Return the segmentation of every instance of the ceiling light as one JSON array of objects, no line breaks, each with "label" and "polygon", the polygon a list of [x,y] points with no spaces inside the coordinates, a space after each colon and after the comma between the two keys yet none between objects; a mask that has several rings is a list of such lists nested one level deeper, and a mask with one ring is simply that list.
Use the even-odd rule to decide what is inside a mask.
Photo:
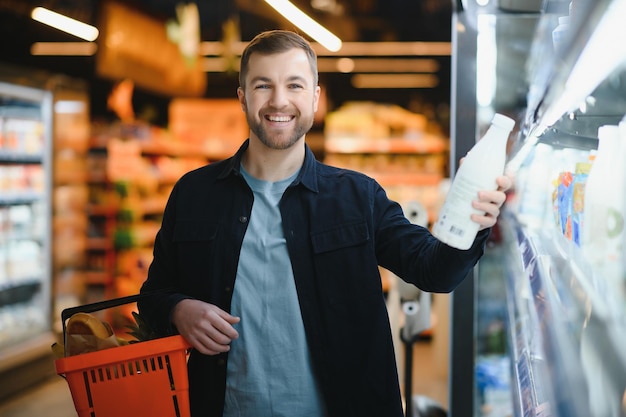
[{"label": "ceiling light", "polygon": [[438,77],[432,74],[357,74],[352,77],[352,85],[356,88],[374,88],[378,89],[387,88],[434,88],[439,84]]},{"label": "ceiling light", "polygon": [[66,16],[41,7],[37,7],[32,10],[31,15],[32,19],[78,37],[87,41],[93,41],[98,37],[99,33],[97,28]]},{"label": "ceiling light", "polygon": [[[596,27],[574,65],[565,84],[564,89],[547,109],[540,122],[547,126],[551,126],[559,120],[563,115],[576,109],[600,84],[607,77],[626,62],[626,42],[616,40],[626,38],[626,26],[622,23],[622,18],[626,12],[626,1],[612,2]],[[606,45],[612,45],[608,49]]]},{"label": "ceiling light", "polygon": [[342,41],[336,36],[299,9],[289,1],[285,0],[264,0],[279,13],[303,31],[322,45],[322,46],[330,51],[337,52],[342,46]]}]

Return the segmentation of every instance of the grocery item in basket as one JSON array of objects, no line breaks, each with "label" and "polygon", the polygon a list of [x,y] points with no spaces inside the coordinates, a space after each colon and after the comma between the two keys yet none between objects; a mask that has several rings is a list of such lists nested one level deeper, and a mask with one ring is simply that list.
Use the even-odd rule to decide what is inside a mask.
[{"label": "grocery item in basket", "polygon": [[79,312],[72,315],[69,319],[66,327],[65,342],[65,356],[70,356],[120,346],[120,343],[109,324],[102,321],[88,313]]},{"label": "grocery item in basket", "polygon": [[51,349],[56,360],[57,359],[64,358],[65,356],[65,351],[64,347],[62,343],[55,342],[51,345]]},{"label": "grocery item in basket", "polygon": [[132,336],[137,340],[132,340],[126,343],[133,343],[151,340],[158,338],[156,333],[148,324],[138,312],[132,311],[131,314],[135,322],[126,326],[129,331],[127,333]]}]

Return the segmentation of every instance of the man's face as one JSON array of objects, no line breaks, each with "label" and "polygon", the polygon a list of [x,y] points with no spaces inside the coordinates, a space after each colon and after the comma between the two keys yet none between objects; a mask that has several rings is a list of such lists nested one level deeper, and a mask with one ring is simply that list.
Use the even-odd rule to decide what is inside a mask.
[{"label": "man's face", "polygon": [[305,52],[300,49],[292,49],[286,52],[268,55],[254,53],[250,56],[248,72],[246,76],[244,89],[238,88],[237,93],[251,131],[251,140],[258,139],[267,147],[273,149],[286,149],[292,146],[308,132],[312,126],[314,114],[317,110],[320,92],[320,87],[314,84],[314,78]]}]

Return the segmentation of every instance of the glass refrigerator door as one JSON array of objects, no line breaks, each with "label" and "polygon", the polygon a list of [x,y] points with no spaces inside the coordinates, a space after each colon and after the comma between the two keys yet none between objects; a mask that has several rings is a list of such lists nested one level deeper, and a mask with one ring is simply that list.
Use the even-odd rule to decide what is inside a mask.
[{"label": "glass refrigerator door", "polygon": [[[518,120],[518,112],[522,110],[527,85],[523,70],[538,18],[537,13],[518,12],[510,15],[499,9],[494,2],[459,1],[453,19],[452,41],[453,45],[451,115],[451,143],[450,162],[451,172],[455,172],[461,159],[484,133],[494,113],[499,112]],[[501,256],[503,251],[499,246],[501,238],[497,227],[492,233],[485,255],[474,270],[451,295],[451,351],[449,416],[473,416],[506,417],[511,407],[509,345],[506,337],[508,328],[506,290],[502,272],[503,266]],[[512,136],[517,134],[517,127]]]},{"label": "glass refrigerator door", "polygon": [[40,89],[0,82],[0,374],[50,352],[50,345],[55,340],[51,328],[51,293],[50,254],[50,176],[49,149],[51,142],[51,93]]},{"label": "glass refrigerator door", "polygon": [[[518,121],[518,131],[510,138],[508,171],[515,184],[484,256],[470,279],[454,292],[452,302],[452,344],[450,382],[450,416],[485,416],[625,417],[624,397],[626,386],[626,299],[623,292],[625,280],[624,205],[607,218],[605,242],[619,235],[613,258],[602,263],[598,261],[607,250],[591,254],[575,232],[584,230],[584,205],[584,163],[593,166],[600,126],[616,126],[626,117],[626,43],[626,27],[621,20],[626,13],[626,0],[539,1],[537,11],[512,10],[510,6],[534,3],[526,0],[470,1],[460,1],[455,16],[452,108],[453,112],[451,164],[461,158],[485,128],[494,112],[509,114]],[[561,184],[572,192],[569,202],[559,194],[559,174],[568,172],[577,179]],[[613,194],[624,194],[621,186],[599,195],[595,203],[606,203]],[[622,184],[624,169],[615,168],[613,182]],[[578,177],[575,171],[576,163],[581,163]],[[620,268],[612,282],[608,277]],[[570,209],[563,218],[562,208]],[[623,133],[620,146],[626,146]],[[609,271],[608,262],[616,267]]]}]

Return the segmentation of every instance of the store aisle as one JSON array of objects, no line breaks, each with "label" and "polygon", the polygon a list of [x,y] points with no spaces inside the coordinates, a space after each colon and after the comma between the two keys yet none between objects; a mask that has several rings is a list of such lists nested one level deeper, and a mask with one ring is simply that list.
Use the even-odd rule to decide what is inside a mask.
[{"label": "store aisle", "polygon": [[74,417],[77,415],[74,408],[71,396],[66,381],[59,376],[55,375],[43,382],[0,404],[0,415],[3,417],[37,417],[41,416],[54,417]]},{"label": "store aisle", "polygon": [[[51,378],[13,398],[11,398],[0,404],[0,416],[5,417],[75,417],[76,415],[68,386],[64,379],[56,375]],[[440,376],[437,370],[437,364],[435,344],[431,341],[425,341],[414,344],[414,351],[413,390],[414,394],[425,395],[443,404],[447,404],[448,395],[447,390],[447,379]]]},{"label": "store aisle", "polygon": [[439,356],[442,352],[437,352],[437,346],[431,342],[417,342],[414,347],[412,382],[412,390],[414,395],[422,395],[430,398],[443,405],[447,408],[448,396],[448,384],[447,375],[443,375],[438,366],[441,366]]}]

